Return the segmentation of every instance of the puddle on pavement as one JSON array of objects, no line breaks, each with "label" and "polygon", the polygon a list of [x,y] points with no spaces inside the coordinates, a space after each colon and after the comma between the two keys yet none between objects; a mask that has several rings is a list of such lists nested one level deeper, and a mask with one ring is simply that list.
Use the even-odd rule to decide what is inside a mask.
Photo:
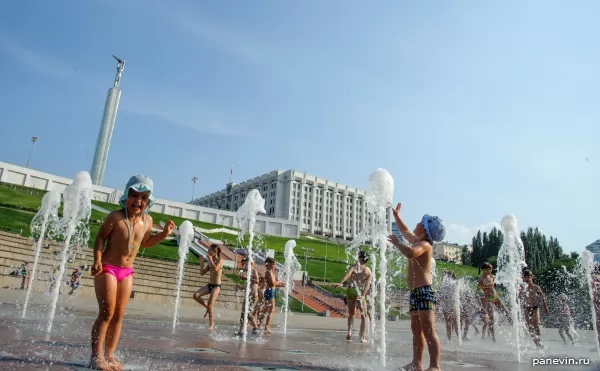
[{"label": "puddle on pavement", "polygon": [[227,352],[212,348],[179,348],[188,352],[197,353],[202,353],[221,354],[227,354]]},{"label": "puddle on pavement", "polygon": [[176,340],[176,339],[164,336],[160,336],[148,335],[146,336],[141,336],[137,337],[140,339],[147,340],[160,340],[165,341]]},{"label": "puddle on pavement", "polygon": [[487,368],[487,366],[472,364],[455,361],[442,361],[441,363],[445,364],[459,367],[472,368]]},{"label": "puddle on pavement", "polygon": [[248,366],[240,365],[241,368],[252,371],[263,371],[267,370],[272,371],[299,371],[299,369],[279,366]]},{"label": "puddle on pavement", "polygon": [[303,354],[312,355],[321,354],[319,353],[311,352],[303,350],[291,349],[273,349],[284,353],[295,354]]}]

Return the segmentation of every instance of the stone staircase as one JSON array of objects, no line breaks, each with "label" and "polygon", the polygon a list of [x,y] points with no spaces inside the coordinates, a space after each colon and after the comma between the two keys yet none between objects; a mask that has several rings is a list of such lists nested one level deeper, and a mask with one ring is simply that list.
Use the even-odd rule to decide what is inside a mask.
[{"label": "stone staircase", "polygon": [[[135,273],[131,300],[152,302],[172,305],[175,300],[175,292],[177,281],[177,262],[145,258],[138,255],[135,261],[134,268]],[[24,261],[30,262],[30,269],[33,269],[34,251],[33,241],[19,235],[0,231],[0,287],[19,289],[22,278],[10,276],[11,272],[20,268]],[[50,284],[50,274],[60,263],[60,254],[53,253],[61,250],[63,246],[52,242],[48,249],[42,248],[37,269],[33,290],[39,292],[48,292]],[[194,292],[208,283],[209,275],[200,276],[200,265],[186,264],[180,294],[182,305],[199,306],[192,298]],[[228,309],[240,309],[243,299],[235,289],[235,283],[222,275],[222,289],[216,301],[216,306]],[[63,282],[69,281],[74,268],[86,265],[90,266],[93,262],[93,250],[89,248],[83,248],[80,253],[73,257],[73,263],[67,263]],[[89,296],[95,297],[93,278],[88,270],[83,272],[81,279],[81,285],[76,295]],[[61,294],[68,294],[70,287],[66,285],[61,285]]]},{"label": "stone staircase", "polygon": [[304,303],[319,313],[324,313],[325,311],[329,311],[331,317],[345,317],[347,313],[343,300],[328,294],[323,293],[312,287],[308,286],[302,287],[302,281],[295,281],[293,291],[289,294],[301,302],[303,294],[304,292]]}]

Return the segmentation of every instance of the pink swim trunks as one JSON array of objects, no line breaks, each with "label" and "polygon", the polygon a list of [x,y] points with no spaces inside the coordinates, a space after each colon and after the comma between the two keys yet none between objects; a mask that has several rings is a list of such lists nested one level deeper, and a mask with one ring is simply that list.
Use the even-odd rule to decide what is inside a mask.
[{"label": "pink swim trunks", "polygon": [[103,267],[102,273],[107,273],[113,275],[117,280],[117,282],[120,282],[125,278],[133,274],[133,267],[126,268],[118,267],[108,264],[102,264],[102,269]]}]

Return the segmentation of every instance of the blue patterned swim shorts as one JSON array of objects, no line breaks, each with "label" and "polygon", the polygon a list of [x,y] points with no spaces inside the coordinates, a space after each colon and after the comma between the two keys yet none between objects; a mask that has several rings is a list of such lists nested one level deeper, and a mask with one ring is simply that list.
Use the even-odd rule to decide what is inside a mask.
[{"label": "blue patterned swim shorts", "polygon": [[410,306],[410,311],[429,310],[434,310],[436,302],[436,292],[432,289],[430,285],[427,285],[422,287],[412,289],[410,292],[410,298],[409,302]]}]

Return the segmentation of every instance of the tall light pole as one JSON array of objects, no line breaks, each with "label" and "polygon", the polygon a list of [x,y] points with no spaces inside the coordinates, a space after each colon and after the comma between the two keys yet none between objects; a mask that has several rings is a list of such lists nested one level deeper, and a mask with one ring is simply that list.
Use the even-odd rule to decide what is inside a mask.
[{"label": "tall light pole", "polygon": [[327,249],[328,245],[326,240],[326,247],[324,263],[324,281],[327,282],[326,275],[326,271],[327,255]]},{"label": "tall light pole", "polygon": [[[310,252],[314,252],[314,250],[303,247],[301,247],[301,249],[304,253],[305,261],[304,271],[305,270],[308,277],[307,262],[307,253]],[[303,312],[304,308],[304,300],[305,290],[303,287],[302,294],[302,307],[301,309]]]},{"label": "tall light pole", "polygon": [[32,152],[34,145],[34,144],[38,139],[38,137],[34,136],[31,139],[32,143],[29,154],[26,166],[27,168],[29,165],[29,164]]},{"label": "tall light pole", "polygon": [[191,179],[193,183],[192,201],[193,203],[195,190],[195,185],[198,179],[197,177],[192,177]]}]

